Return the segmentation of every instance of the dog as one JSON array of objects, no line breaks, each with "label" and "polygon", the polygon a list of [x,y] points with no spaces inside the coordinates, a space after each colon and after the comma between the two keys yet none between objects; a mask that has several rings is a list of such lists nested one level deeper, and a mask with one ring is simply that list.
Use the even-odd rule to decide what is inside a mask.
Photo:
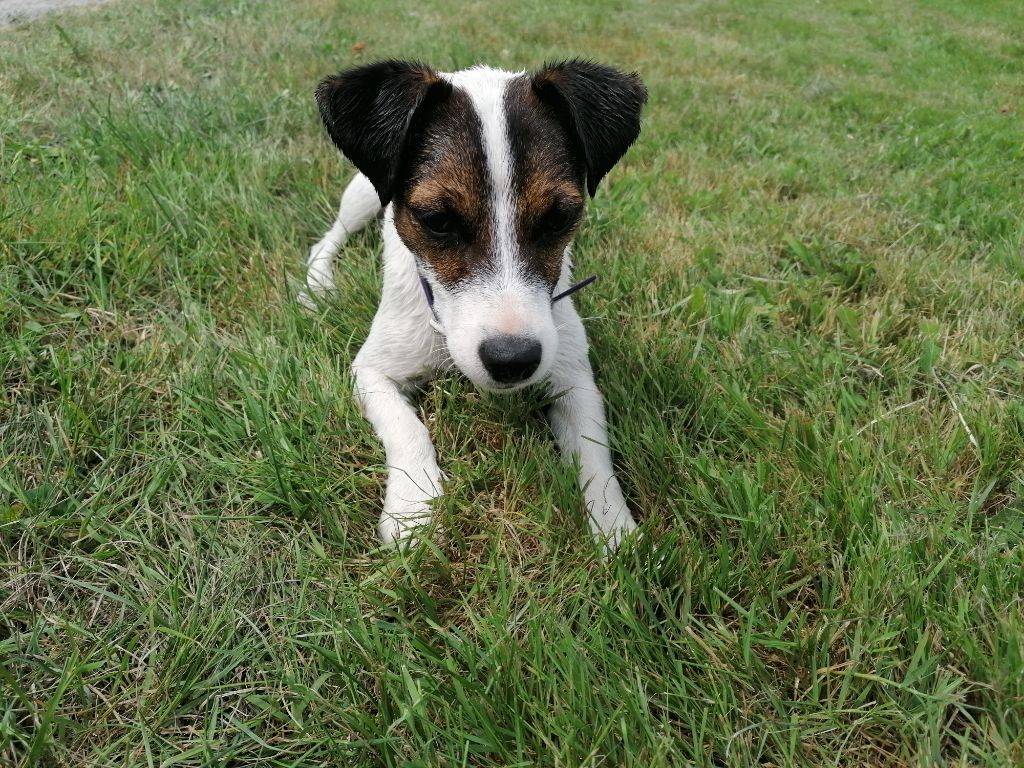
[{"label": "dog", "polygon": [[585,199],[637,139],[647,92],[640,78],[587,60],[574,59],[546,65],[533,75],[480,66],[452,73],[437,72],[418,62],[387,60],[354,68],[322,80],[315,93],[323,123],[332,141],[359,171],[343,192],[336,222],[309,253],[304,301],[333,287],[333,261],[348,236],[383,215],[383,290],[367,339],[352,363],[356,401],[382,441],[389,471],[378,533],[385,543],[415,540],[417,530],[431,522],[431,502],[442,493],[442,475],[431,438],[407,397],[413,385],[454,364],[478,389],[507,393],[540,383],[554,399],[548,413],[557,444],[566,459],[577,462],[591,528],[607,554],[637,527],[613,470],[602,398],[594,382],[584,327],[571,302],[571,241],[583,217]]}]

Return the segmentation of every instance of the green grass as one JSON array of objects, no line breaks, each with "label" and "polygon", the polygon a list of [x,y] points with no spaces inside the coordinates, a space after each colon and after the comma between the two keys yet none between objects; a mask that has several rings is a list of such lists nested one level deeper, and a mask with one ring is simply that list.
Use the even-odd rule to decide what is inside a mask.
[{"label": "green grass", "polygon": [[[428,0],[281,3],[142,0],[0,31],[0,766],[598,766],[1008,766],[1024,764],[1024,11],[1019,2],[656,2],[633,8],[613,0],[494,4]],[[349,168],[323,137],[310,92],[321,75],[381,56],[419,57],[449,70],[481,61],[517,68],[576,53],[641,71],[651,91],[642,138],[595,198],[577,248],[581,274],[598,271],[602,280],[580,295],[599,380],[608,400],[618,470],[646,536],[607,564],[595,557],[572,470],[560,464],[538,403],[481,396],[455,376],[428,387],[419,403],[449,477],[435,538],[407,557],[378,548],[374,533],[384,477],[382,448],[353,405],[346,371],[376,308],[379,237],[366,233],[343,253],[338,295],[315,317],[293,301],[306,249],[327,227]]]}]

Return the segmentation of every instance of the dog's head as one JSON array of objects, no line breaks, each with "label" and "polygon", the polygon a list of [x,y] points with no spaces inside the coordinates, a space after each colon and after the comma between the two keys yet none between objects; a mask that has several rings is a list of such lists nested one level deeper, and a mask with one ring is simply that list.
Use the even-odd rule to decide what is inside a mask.
[{"label": "dog's head", "polygon": [[446,75],[414,62],[386,61],[350,70],[322,81],[315,94],[325,126],[336,145],[373,184],[384,206],[391,202],[394,226],[432,292],[436,317],[444,332],[453,361],[477,385],[490,390],[509,390],[537,381],[547,373],[555,357],[558,336],[553,315],[552,294],[569,279],[569,245],[582,217],[586,190],[592,196],[599,182],[637,138],[646,91],[639,78],[587,61],[573,60],[551,65],[531,76],[480,67]]}]

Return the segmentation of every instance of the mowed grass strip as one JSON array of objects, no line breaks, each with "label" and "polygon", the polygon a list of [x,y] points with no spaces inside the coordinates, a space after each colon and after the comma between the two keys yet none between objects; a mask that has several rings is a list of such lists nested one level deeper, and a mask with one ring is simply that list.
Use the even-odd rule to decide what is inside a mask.
[{"label": "mowed grass strip", "polygon": [[[1024,10],[1018,2],[854,2],[470,3],[142,1],[43,20],[0,31],[0,765],[21,766],[342,766],[1017,765],[1024,763],[1024,202]],[[644,536],[604,564],[589,541],[574,472],[559,461],[538,400],[483,397],[453,375],[427,387],[418,402],[449,478],[434,535],[407,557],[378,547],[374,533],[385,473],[380,445],[352,403],[346,368],[366,333],[377,301],[379,237],[360,234],[341,255],[338,293],[311,315],[293,301],[307,248],[328,226],[350,168],[323,137],[310,92],[322,75],[381,56],[416,57],[450,70],[481,62],[521,69],[573,54],[640,70],[652,93],[640,141],[597,193],[577,245],[579,272],[602,277],[577,299],[591,336],[593,361],[608,401],[617,465]]]}]

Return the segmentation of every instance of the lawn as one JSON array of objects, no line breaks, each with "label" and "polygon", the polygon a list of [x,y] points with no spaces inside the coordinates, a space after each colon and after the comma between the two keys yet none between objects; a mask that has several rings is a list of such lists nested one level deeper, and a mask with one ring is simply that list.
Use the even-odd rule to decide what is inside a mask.
[{"label": "lawn", "polygon": [[[1024,764],[1024,8],[1017,0],[774,1],[494,3],[429,0],[294,2],[123,0],[88,12],[54,16],[0,31],[0,766],[1010,766]],[[601,274],[576,300],[587,320],[596,375],[607,397],[616,465],[644,535],[604,563],[590,541],[574,471],[560,462],[538,399],[483,396],[453,374],[427,387],[418,402],[449,478],[433,536],[408,555],[380,548],[374,534],[385,475],[381,446],[354,406],[346,368],[368,330],[378,293],[380,236],[362,232],[341,255],[338,293],[311,314],[294,301],[307,247],[327,229],[350,168],[324,137],[311,92],[322,75],[383,56],[418,57],[446,70],[481,62],[527,69],[572,54],[640,71],[651,92],[641,139],[598,192],[577,242],[578,275]]]}]

